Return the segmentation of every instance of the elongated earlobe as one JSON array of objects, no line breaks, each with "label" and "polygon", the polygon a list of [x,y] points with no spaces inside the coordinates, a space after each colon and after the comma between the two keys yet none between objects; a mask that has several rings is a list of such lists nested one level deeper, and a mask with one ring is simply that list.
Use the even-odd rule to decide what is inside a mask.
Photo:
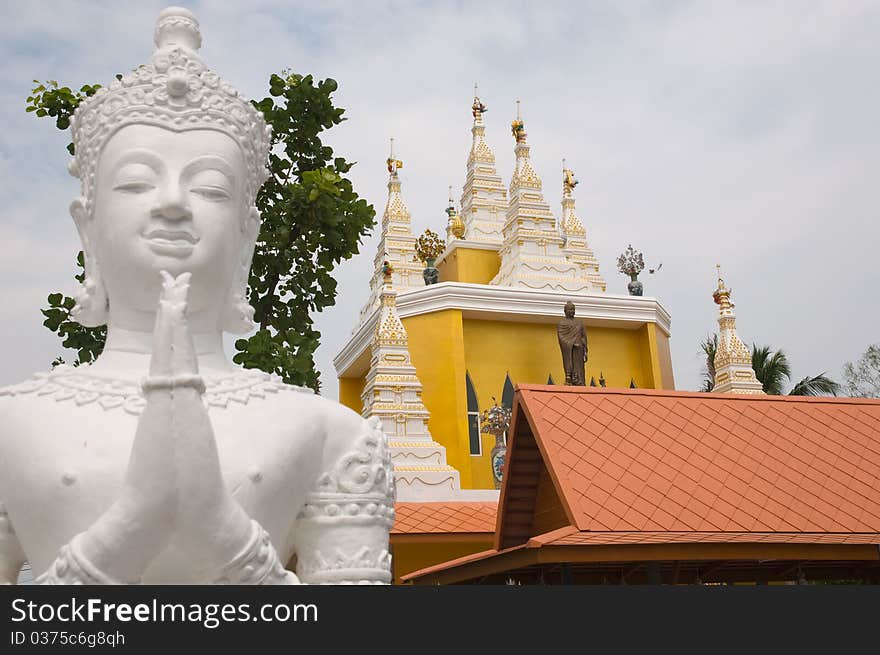
[{"label": "elongated earlobe", "polygon": [[251,331],[255,326],[253,320],[254,310],[247,300],[247,286],[256,240],[258,236],[260,227],[260,213],[253,205],[249,210],[246,218],[243,223],[243,245],[241,251],[241,256],[222,321],[222,330],[235,334],[243,334]]},{"label": "elongated earlobe", "polygon": [[75,307],[71,310],[71,318],[78,323],[86,327],[96,327],[107,323],[109,306],[106,290],[100,272],[97,260],[90,246],[90,224],[91,219],[87,212],[85,200],[80,196],[70,204],[70,211],[82,243],[85,268],[85,277],[77,294]]}]

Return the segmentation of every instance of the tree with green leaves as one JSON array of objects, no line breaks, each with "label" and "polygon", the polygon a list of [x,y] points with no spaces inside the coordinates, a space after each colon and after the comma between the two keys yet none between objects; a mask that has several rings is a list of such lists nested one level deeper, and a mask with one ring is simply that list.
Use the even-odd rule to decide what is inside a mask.
[{"label": "tree with green leaves", "polygon": [[703,373],[703,381],[699,391],[703,392],[711,392],[714,388],[716,372],[714,361],[717,350],[718,342],[718,335],[714,333],[707,336],[704,341],[700,344],[702,353],[705,358],[705,365]]},{"label": "tree with green leaves", "polygon": [[[279,374],[285,382],[319,388],[319,376],[314,364],[314,355],[321,335],[314,327],[312,314],[336,303],[336,281],[331,274],[336,265],[358,253],[362,237],[376,224],[374,208],[358,195],[346,175],[353,166],[321,141],[322,132],[344,121],[342,109],[334,106],[331,96],[338,86],[332,78],[316,82],[311,75],[304,76],[287,71],[269,77],[269,96],[254,103],[274,130],[268,177],[255,201],[263,219],[249,278],[248,300],[255,309],[256,334],[236,340],[233,360],[242,366]],[[60,293],[49,294],[44,325],[62,338],[62,346],[78,351],[74,365],[92,362],[103,349],[106,327],[86,328],[70,319],[75,300]],[[58,129],[67,129],[74,110],[86,98],[96,93],[99,85],[85,85],[75,92],[53,81],[42,83],[36,81],[26,109],[39,117],[52,117]],[[75,279],[82,281],[83,256],[80,251],[76,261],[80,270]],[[73,154],[73,144],[68,144],[68,151]]]},{"label": "tree with green leaves", "polygon": [[849,362],[844,365],[843,370],[847,394],[853,397],[880,398],[880,343],[871,345],[856,363]]},{"label": "tree with green leaves", "polygon": [[[751,345],[752,367],[758,380],[762,384],[764,392],[769,395],[785,395],[784,386],[791,376],[791,367],[783,350],[773,351],[768,346]],[[823,373],[815,376],[807,376],[795,384],[787,395],[802,396],[838,395],[841,386]],[[699,391],[708,392],[713,389],[715,376],[714,360],[718,345],[718,334],[710,334],[701,344],[701,349],[706,358],[703,383]]]}]

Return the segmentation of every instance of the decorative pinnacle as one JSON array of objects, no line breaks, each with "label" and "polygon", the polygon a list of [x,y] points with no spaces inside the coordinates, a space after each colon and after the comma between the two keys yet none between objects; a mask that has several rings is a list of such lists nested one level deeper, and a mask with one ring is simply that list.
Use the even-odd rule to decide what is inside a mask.
[{"label": "decorative pinnacle", "polygon": [[727,288],[721,275],[721,268],[720,264],[716,264],[717,276],[717,287],[713,294],[713,301],[720,306],[720,310],[722,313],[729,312],[735,305],[729,301],[732,290]]},{"label": "decorative pinnacle", "polygon": [[475,123],[482,123],[482,114],[487,111],[486,104],[482,103],[478,95],[478,87],[476,83],[474,85],[474,100],[472,106],[472,113]]},{"label": "decorative pinnacle", "polygon": [[563,167],[563,197],[570,197],[574,188],[579,182],[575,177],[573,171],[567,168],[566,163],[566,159],[562,159]]},{"label": "decorative pinnacle", "polygon": [[397,170],[403,167],[403,162],[400,160],[395,158],[394,147],[394,138],[390,137],[390,155],[386,162],[388,172],[393,177],[397,178]]},{"label": "decorative pinnacle", "polygon": [[449,193],[448,199],[449,203],[449,206],[452,207],[454,206],[454,202],[452,189],[453,189],[452,185],[449,185],[448,189]]},{"label": "decorative pinnacle", "polygon": [[516,99],[517,109],[517,117],[511,124],[511,131],[517,142],[518,143],[525,143],[527,135],[524,129],[524,123],[521,117],[520,99]]}]

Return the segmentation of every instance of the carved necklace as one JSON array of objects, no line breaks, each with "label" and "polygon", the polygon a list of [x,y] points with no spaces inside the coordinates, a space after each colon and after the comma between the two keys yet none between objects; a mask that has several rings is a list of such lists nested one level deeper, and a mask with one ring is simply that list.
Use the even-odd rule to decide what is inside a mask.
[{"label": "carved necklace", "polygon": [[[33,394],[49,397],[58,402],[71,401],[78,406],[96,403],[106,410],[121,408],[131,415],[140,415],[146,403],[139,382],[98,376],[87,373],[87,367],[74,367],[67,365],[60,365],[50,372],[35,373],[29,380],[16,385],[0,388],[0,397]],[[284,391],[314,393],[311,389],[284,383],[279,376],[252,369],[243,369],[235,373],[218,377],[205,377],[206,389],[202,399],[208,408],[214,407],[225,408],[232,402],[245,405],[253,398],[265,398],[267,394],[274,394]]]}]

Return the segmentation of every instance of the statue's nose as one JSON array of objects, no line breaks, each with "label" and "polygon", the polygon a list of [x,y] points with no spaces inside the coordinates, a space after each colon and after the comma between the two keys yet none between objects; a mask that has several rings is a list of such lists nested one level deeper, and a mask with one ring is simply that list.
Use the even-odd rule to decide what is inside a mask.
[{"label": "statue's nose", "polygon": [[187,201],[185,193],[180,184],[172,184],[164,188],[158,203],[151,212],[154,217],[177,221],[192,218],[192,213]]}]

